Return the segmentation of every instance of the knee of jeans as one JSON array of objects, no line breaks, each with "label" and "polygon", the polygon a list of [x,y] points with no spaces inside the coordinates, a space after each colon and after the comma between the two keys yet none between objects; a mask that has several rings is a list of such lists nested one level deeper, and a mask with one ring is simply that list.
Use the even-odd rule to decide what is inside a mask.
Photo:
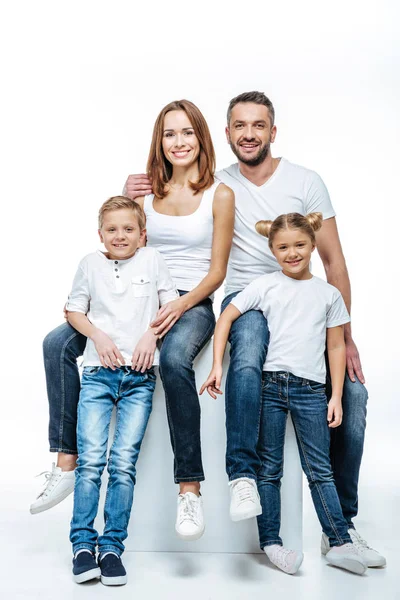
[{"label": "knee of jeans", "polygon": [[271,484],[280,487],[281,485],[281,480],[283,476],[283,469],[272,470],[268,471],[268,470],[263,469],[258,472],[257,479],[257,485],[260,487],[267,484]]},{"label": "knee of jeans", "polygon": [[78,339],[79,334],[66,324],[64,324],[47,334],[43,341],[43,354],[46,359],[52,359],[55,357],[60,358],[64,348],[67,354],[69,350],[78,356],[81,354],[80,349],[76,351],[74,349],[74,342],[77,337]]},{"label": "knee of jeans", "polygon": [[321,466],[315,468],[311,471],[306,473],[307,479],[310,485],[317,484],[330,483],[334,481],[333,471],[330,467],[321,465]]},{"label": "knee of jeans", "polygon": [[174,376],[183,369],[188,368],[192,368],[192,362],[189,358],[185,353],[172,352],[164,353],[160,352],[160,370],[164,379],[169,374],[173,374]]},{"label": "knee of jeans", "polygon": [[113,457],[108,463],[107,468],[110,478],[116,478],[119,480],[133,480],[135,483],[136,473],[136,468],[132,461],[125,460],[117,457]]},{"label": "knee of jeans", "polygon": [[361,407],[366,406],[368,398],[368,392],[364,384],[363,384],[356,378],[355,382],[352,382],[347,374],[346,374],[343,391],[343,402],[346,403],[347,402],[352,405],[356,403]]}]

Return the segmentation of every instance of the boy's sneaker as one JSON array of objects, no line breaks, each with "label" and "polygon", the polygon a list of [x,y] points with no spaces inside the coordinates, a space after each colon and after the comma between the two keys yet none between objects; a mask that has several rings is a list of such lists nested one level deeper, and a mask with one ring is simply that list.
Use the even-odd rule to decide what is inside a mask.
[{"label": "boy's sneaker", "polygon": [[[386,565],[386,558],[380,554],[375,550],[369,547],[367,543],[354,528],[350,528],[348,532],[355,547],[364,560],[368,567],[382,567]],[[328,535],[327,537],[323,532],[321,540],[321,552],[324,556],[328,553],[330,549]]]},{"label": "boy's sneaker", "polygon": [[36,514],[49,509],[58,504],[74,491],[75,477],[74,471],[62,471],[61,467],[56,467],[54,462],[52,464],[52,471],[43,472],[39,475],[45,475],[46,481],[44,489],[38,496],[35,502],[30,507],[30,514]]},{"label": "boy's sneaker", "polygon": [[287,549],[279,545],[276,544],[264,547],[264,551],[271,562],[281,570],[289,574],[295,574],[300,567],[303,561],[303,553],[299,553],[293,550]]},{"label": "boy's sneaker", "polygon": [[98,562],[101,572],[101,583],[108,586],[123,585],[127,583],[127,575],[120,556],[112,552],[106,552],[100,556]]},{"label": "boy's sneaker", "polygon": [[247,477],[243,477],[230,481],[229,484],[231,493],[230,514],[232,521],[238,521],[251,518],[256,516],[262,514],[260,499],[257,488],[256,481]]},{"label": "boy's sneaker", "polygon": [[347,570],[354,573],[362,575],[365,572],[367,565],[363,558],[356,548],[353,543],[347,543],[343,545],[331,547],[326,556],[327,561],[334,566]]},{"label": "boy's sneaker", "polygon": [[175,528],[178,537],[186,541],[193,541],[198,539],[203,535],[205,528],[202,502],[202,498],[191,492],[187,492],[184,494],[179,494],[177,504],[177,516]]},{"label": "boy's sneaker", "polygon": [[77,551],[73,559],[73,578],[76,583],[83,583],[96,578],[100,577],[101,573],[100,569],[96,562],[95,557],[90,550],[84,549]]}]

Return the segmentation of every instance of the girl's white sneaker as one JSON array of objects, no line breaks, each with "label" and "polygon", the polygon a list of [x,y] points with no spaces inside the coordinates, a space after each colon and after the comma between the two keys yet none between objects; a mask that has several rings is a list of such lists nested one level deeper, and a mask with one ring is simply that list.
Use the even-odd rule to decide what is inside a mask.
[{"label": "girl's white sneaker", "polygon": [[347,543],[341,546],[333,546],[326,555],[327,561],[334,566],[344,569],[357,574],[362,575],[367,568],[367,564],[353,543]]},{"label": "girl's white sneaker", "polygon": [[264,547],[264,551],[271,562],[281,570],[288,574],[295,574],[302,564],[304,555],[293,550],[287,549],[279,545],[276,544]]},{"label": "girl's white sneaker", "polygon": [[30,514],[37,514],[53,507],[65,499],[70,494],[74,491],[75,477],[75,471],[63,471],[52,462],[52,471],[43,472],[39,476],[44,475],[46,480],[44,488],[37,498],[35,502],[30,505]]}]

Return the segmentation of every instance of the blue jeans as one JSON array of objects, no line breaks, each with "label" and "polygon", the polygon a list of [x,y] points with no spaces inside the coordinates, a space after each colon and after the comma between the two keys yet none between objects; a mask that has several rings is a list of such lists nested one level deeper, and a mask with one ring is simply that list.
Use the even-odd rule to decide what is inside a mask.
[{"label": "blue jeans", "polygon": [[[74,507],[70,535],[74,553],[80,549],[85,548],[95,552],[97,544],[100,552],[112,551],[120,555],[124,550],[123,542],[126,538],[136,478],[136,463],[152,407],[152,400],[156,379],[153,369],[147,370],[144,374],[134,371],[129,367],[122,367],[114,371],[101,367],[84,367],[82,379],[82,386],[79,400],[77,433],[78,441],[78,465],[75,472]],[[94,521],[98,511],[101,478],[106,462],[109,476],[104,512],[104,533],[100,537],[94,527]],[[116,406],[116,423],[114,439],[107,464],[106,458],[109,429],[113,406]]]},{"label": "blue jeans", "polygon": [[325,392],[325,385],[295,376],[290,373],[281,371],[263,373],[262,412],[258,451],[261,461],[257,482],[263,513],[257,518],[261,548],[274,544],[283,545],[279,535],[281,506],[280,495],[280,487],[283,470],[284,443],[287,415],[291,413],[303,470],[307,477],[313,501],[322,529],[329,539],[330,546],[336,546],[351,542],[348,532],[348,524],[343,515],[335,484],[330,462],[330,434],[327,422],[327,400]]},{"label": "blue jeans", "polygon": [[[192,362],[212,336],[215,325],[215,318],[210,299],[205,299],[184,314],[164,338],[160,353],[160,372],[165,392],[171,441],[175,459],[174,475],[176,483],[180,481],[204,481],[204,476],[201,457],[200,432],[200,407]],[[49,427],[49,435],[50,451],[77,454],[76,431],[76,424],[80,385],[80,381],[77,360],[83,353],[87,339],[66,322],[48,334],[43,343],[43,348],[50,416]]]},{"label": "blue jeans", "polygon": [[[260,424],[262,367],[265,361],[269,340],[269,334],[267,322],[260,311],[249,311],[237,319],[232,326],[229,338],[231,359],[228,372],[225,392],[227,437],[226,469],[230,481],[244,475],[256,480],[258,469],[260,464],[256,449]],[[336,485],[344,515],[349,527],[354,527],[352,520],[358,513],[358,482],[363,450],[366,422],[366,410],[368,395],[366,387],[357,380],[353,383],[346,373],[343,391],[342,403],[344,412],[342,426],[331,431],[331,461]],[[238,292],[234,292],[223,299],[222,312]],[[329,370],[327,364],[327,396],[330,397],[330,383]]]}]

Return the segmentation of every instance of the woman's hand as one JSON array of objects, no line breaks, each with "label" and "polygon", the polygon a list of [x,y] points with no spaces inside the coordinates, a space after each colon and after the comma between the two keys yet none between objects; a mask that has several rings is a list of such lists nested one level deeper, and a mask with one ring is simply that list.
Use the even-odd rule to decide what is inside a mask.
[{"label": "woman's hand", "polygon": [[331,428],[335,428],[341,425],[343,413],[342,406],[341,398],[336,398],[332,397],[328,404],[328,416],[327,414],[328,426]]},{"label": "woman's hand", "polygon": [[114,370],[122,365],[125,365],[125,361],[122,355],[112,340],[101,330],[96,330],[94,334],[90,337],[93,341],[101,363],[103,367],[107,368],[109,367]]},{"label": "woman's hand", "polygon": [[169,302],[162,306],[157,313],[154,321],[149,326],[155,329],[155,334],[160,338],[164,337],[166,334],[184,313],[186,310],[181,297]]},{"label": "woman's hand", "polygon": [[154,356],[156,348],[157,337],[153,329],[149,329],[141,338],[135,348],[132,357],[132,369],[143,373],[153,365]]},{"label": "woman's hand", "polygon": [[213,366],[213,367],[207,379],[203,384],[200,390],[200,395],[207,389],[208,394],[215,399],[217,398],[216,394],[222,395],[222,392],[220,388],[223,370],[222,371],[222,366]]}]

